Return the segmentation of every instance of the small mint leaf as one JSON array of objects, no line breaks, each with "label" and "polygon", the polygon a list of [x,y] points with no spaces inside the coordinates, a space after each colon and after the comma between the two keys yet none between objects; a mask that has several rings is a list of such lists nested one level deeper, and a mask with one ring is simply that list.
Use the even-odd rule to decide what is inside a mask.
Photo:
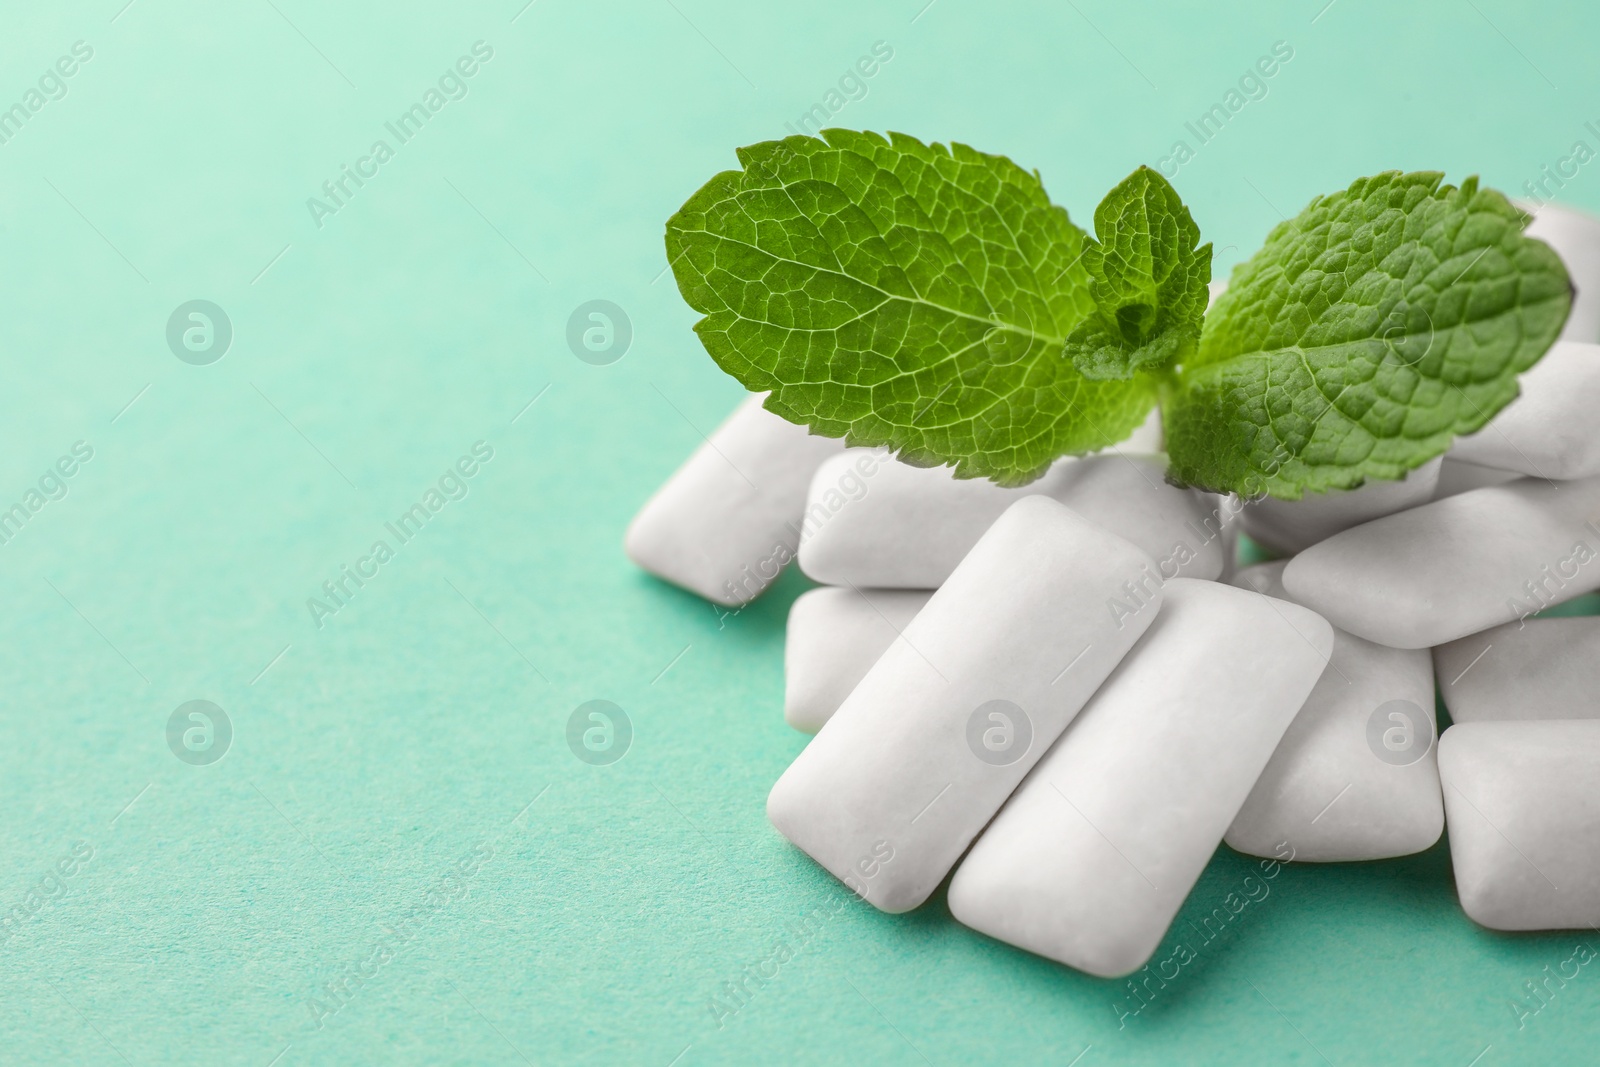
[{"label": "small mint leaf", "polygon": [[1131,348],[1119,337],[1111,334],[1097,324],[1087,330],[1081,325],[1068,340],[1066,351],[1081,374],[1092,380],[1127,380],[1140,370],[1156,371],[1174,364],[1194,349],[1200,335],[1199,328],[1188,326],[1174,327],[1158,334],[1146,344]]},{"label": "small mint leaf", "polygon": [[907,462],[924,466],[954,463],[957,477],[985,476],[1005,485],[1025,484],[1063,455],[1095,450],[1123,439],[1144,419],[1154,402],[1155,385],[1147,376],[1123,381],[1089,381],[1062,354],[1067,336],[1096,309],[1082,257],[1085,235],[1047,196],[1037,174],[960,144],[925,144],[912,138],[830,129],[817,138],[797,136],[740,149],[741,169],[716,175],[667,222],[666,251],[683,297],[703,317],[694,328],[716,363],[753,391],[770,390],[768,409],[819,434],[844,437],[852,444],[890,446]]},{"label": "small mint leaf", "polygon": [[1305,492],[1355,488],[1369,479],[1393,480],[1445,451],[1455,435],[1475,432],[1518,393],[1516,376],[1536,363],[1558,336],[1570,310],[1571,288],[1565,267],[1550,246],[1522,234],[1528,219],[1499,192],[1480,188],[1474,176],[1457,187],[1443,184],[1440,172],[1388,172],[1354,182],[1346,190],[1314,199],[1300,215],[1273,228],[1262,250],[1235,268],[1228,288],[1207,316],[1198,349],[1164,390],[1163,413],[1172,480],[1210,490],[1297,499]]},{"label": "small mint leaf", "polygon": [[1161,370],[1186,354],[1197,340],[1207,304],[1212,246],[1198,247],[1200,232],[1178,194],[1162,175],[1148,167],[1140,167],[1108,193],[1095,210],[1096,240],[1088,238],[1084,258],[1095,312],[1069,336],[1064,352],[1082,374],[1095,380],[1131,378],[1137,370]]}]

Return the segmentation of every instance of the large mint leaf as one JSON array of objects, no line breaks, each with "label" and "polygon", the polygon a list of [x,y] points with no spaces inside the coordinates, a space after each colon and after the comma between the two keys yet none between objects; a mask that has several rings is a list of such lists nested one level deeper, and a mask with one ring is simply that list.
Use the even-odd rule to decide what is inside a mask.
[{"label": "large mint leaf", "polygon": [[826,130],[821,138],[793,137],[740,149],[741,170],[719,173],[667,222],[666,249],[683,297],[705,317],[694,327],[715,362],[753,391],[771,390],[766,406],[782,417],[855,444],[889,446],[914,465],[956,464],[956,475],[1021,485],[1041,474],[1056,457],[1100,448],[1123,438],[1143,419],[1154,401],[1154,386],[1147,380],[1089,382],[1062,354],[1066,336],[1094,309],[1082,260],[1085,236],[1046,195],[1038,178],[1005,159],[961,146],[926,145],[907,136]]},{"label": "large mint leaf", "polygon": [[1089,238],[1083,259],[1090,276],[1095,313],[1074,329],[1068,340],[1066,354],[1086,376],[1097,379],[1127,379],[1140,369],[1160,369],[1187,357],[1198,340],[1207,304],[1212,245],[1199,246],[1200,230],[1174,189],[1158,172],[1142,166],[1108,193],[1094,212],[1097,241]]},{"label": "large mint leaf", "polygon": [[1475,432],[1518,393],[1516,375],[1532,366],[1555,340],[1570,310],[1571,288],[1562,261],[1547,245],[1522,234],[1527,218],[1502,195],[1469,179],[1459,188],[1441,184],[1442,174],[1388,172],[1354,182],[1346,191],[1315,199],[1299,216],[1275,227],[1261,251],[1235,269],[1228,289],[1208,314],[1199,347],[1162,398],[1171,479],[1207,489],[1297,499],[1305,492],[1358,487],[1367,479],[1394,479],[1445,451],[1454,435]]}]

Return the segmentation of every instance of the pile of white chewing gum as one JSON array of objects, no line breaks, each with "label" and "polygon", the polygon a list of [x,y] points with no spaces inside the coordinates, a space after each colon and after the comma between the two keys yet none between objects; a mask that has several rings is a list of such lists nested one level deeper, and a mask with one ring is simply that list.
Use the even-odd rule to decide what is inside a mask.
[{"label": "pile of white chewing gum", "polygon": [[[748,398],[643,508],[626,534],[626,553],[645,570],[724,606],[741,606],[766,590],[792,560],[819,586],[796,599],[787,621],[785,719],[814,737],[773,787],[766,807],[772,825],[865,900],[890,914],[917,908],[946,880],[953,917],[982,933],[1097,976],[1125,976],[1148,962],[1219,844],[1265,859],[1322,862],[1380,860],[1430,849],[1446,827],[1460,903],[1469,918],[1496,931],[1600,927],[1600,617],[1534,617],[1600,582],[1600,219],[1544,204],[1529,231],[1562,254],[1578,292],[1563,337],[1520,381],[1521,394],[1484,428],[1398,482],[1371,482],[1356,490],[1248,503],[1167,484],[1158,414],[1116,448],[1056,462],[1043,478],[1014,490],[811,435]],[[1281,559],[1235,571],[1239,531]],[[1436,738],[1436,685],[1454,725]]]}]

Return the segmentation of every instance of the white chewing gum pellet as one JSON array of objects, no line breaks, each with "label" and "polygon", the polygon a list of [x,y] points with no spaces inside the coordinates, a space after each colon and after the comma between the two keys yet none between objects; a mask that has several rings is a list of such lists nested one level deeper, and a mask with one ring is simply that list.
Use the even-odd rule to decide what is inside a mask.
[{"label": "white chewing gum pellet", "polygon": [[1600,341],[1600,219],[1568,205],[1546,202],[1539,206],[1530,201],[1518,201],[1518,206],[1534,216],[1524,234],[1543,240],[1552,247],[1563,260],[1575,291],[1570,314],[1560,336],[1562,340],[1593,342]]},{"label": "white chewing gum pellet", "polygon": [[1144,422],[1125,439],[1116,445],[1100,451],[1117,453],[1142,454],[1162,453],[1164,449],[1164,435],[1160,409],[1153,407]]},{"label": "white chewing gum pellet", "polygon": [[[1278,859],[1286,841],[1297,861],[1328,862],[1374,860],[1416,853],[1433,846],[1444,827],[1435,738],[1433,665],[1427,650],[1387,648],[1336,629],[1330,663],[1284,735],[1224,838],[1238,852]],[[1280,582],[1284,561],[1244,569],[1233,584],[1279,599],[1289,599]]]},{"label": "white chewing gum pellet", "polygon": [[[804,511],[799,557],[802,571],[813,580],[827,584],[890,588],[937,589],[996,518],[1028,492],[1003,488],[985,478],[955,479],[949,468],[919,468],[891,459],[869,456],[870,475],[855,478],[858,450],[849,449],[820,465],[812,481]],[[1056,466],[1077,462],[1066,459]]]},{"label": "white chewing gum pellet", "polygon": [[817,732],[926,603],[932,592],[916,590],[860,590],[838,587],[812,589],[795,600],[788,617],[785,647],[785,718],[789,725],[808,734]]},{"label": "white chewing gum pellet", "polygon": [[1460,723],[1477,721],[1600,718],[1600,617],[1556,617],[1519,620],[1433,648],[1433,654],[1441,691],[1453,721]]},{"label": "white chewing gum pellet", "polygon": [[1600,921],[1600,789],[1600,719],[1467,723],[1454,725],[1441,736],[1439,757],[1452,861],[1461,907],[1473,921],[1497,931],[1594,928]]},{"label": "white chewing gum pellet", "polygon": [[1568,480],[1600,475],[1600,435],[1595,432],[1596,411],[1600,411],[1600,343],[1558,342],[1528,371],[1519,377],[1520,395],[1494,416],[1480,432],[1456,439],[1449,453],[1450,459],[1547,479]]},{"label": "white chewing gum pellet", "polygon": [[1318,680],[1334,642],[1332,627],[1302,607],[1222,584],[1179,579],[1167,583],[1162,609],[1145,635],[991,823],[960,866],[949,889],[948,904],[958,921],[999,939],[1103,978],[1124,975],[1140,967],[1154,952],[1289,724]]},{"label": "white chewing gum pellet", "polygon": [[625,552],[641,568],[712,601],[730,606],[746,603],[765,590],[797,552],[798,527],[812,475],[823,460],[844,450],[841,440],[818,436],[761,408],[765,393],[748,397],[649,500],[632,521],[625,536]]},{"label": "white chewing gum pellet", "polygon": [[1473,490],[1517,480],[1521,475],[1513,472],[1481,467],[1456,460],[1447,454],[1442,461],[1438,480],[1433,499],[1438,500]]},{"label": "white chewing gum pellet", "polygon": [[1032,495],[1048,496],[1143,549],[1158,562],[1163,577],[1217,578],[1222,570],[1221,519],[1211,511],[1206,495],[1165,483],[1165,457],[1114,452],[1057,462],[1043,477],[1021,488],[1003,488],[983,479],[955,479],[950,468],[916,468],[898,461],[882,462],[853,495],[839,488],[855,457],[852,449],[819,467],[807,503],[799,557],[802,570],[815,581],[827,584],[890,588],[938,588],[1000,513],[1017,500]]},{"label": "white chewing gum pellet", "polygon": [[1403,479],[1390,481],[1370,481],[1355,490],[1307,493],[1298,501],[1264,498],[1243,506],[1239,518],[1243,531],[1258,543],[1279,553],[1293,554],[1351,527],[1428,502],[1434,497],[1442,460],[1438,458],[1408,472]]},{"label": "white chewing gum pellet", "polygon": [[1231,581],[1239,569],[1239,558],[1241,525],[1239,515],[1245,506],[1238,496],[1204,493],[1208,508],[1207,529],[1216,524],[1219,530],[1218,542],[1223,561],[1223,568],[1216,580],[1227,583]]},{"label": "white chewing gum pellet", "polygon": [[1600,477],[1596,478],[1554,483],[1529,478],[1467,492],[1369,522],[1336,535],[1298,554],[1284,570],[1283,583],[1294,599],[1325,616],[1332,624],[1373,642],[1399,648],[1429,648],[1531,614],[1600,586]]},{"label": "white chewing gum pellet", "polygon": [[903,912],[923,903],[1001,804],[1157,615],[1163,593],[1153,560],[1138,548],[1047,498],[1029,496],[1015,503],[996,521],[776,783],[768,798],[767,815],[777,829],[870,903],[887,912]]}]

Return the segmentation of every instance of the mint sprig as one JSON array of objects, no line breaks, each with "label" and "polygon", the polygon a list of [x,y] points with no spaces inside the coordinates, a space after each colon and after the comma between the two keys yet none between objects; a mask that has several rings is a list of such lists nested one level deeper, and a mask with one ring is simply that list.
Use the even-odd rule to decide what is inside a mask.
[{"label": "mint sprig", "polygon": [[1092,238],[1047,198],[1038,177],[1003,157],[891,135],[829,130],[740,149],[741,169],[716,175],[668,221],[665,243],[681,293],[704,317],[694,327],[714,361],[752,390],[770,391],[767,408],[820,434],[891,448],[912,465],[953,464],[957,475],[1025,485],[1061,456],[1100,449],[1128,435],[1161,397],[1173,481],[1214,491],[1287,498],[1397,477],[1446,450],[1454,435],[1476,431],[1517,394],[1516,380],[1553,342],[1570,311],[1571,285],[1556,253],[1522,233],[1528,219],[1494,190],[1443,185],[1441,174],[1389,172],[1355,182],[1274,229],[1260,252],[1236,268],[1228,292],[1206,313],[1211,250],[1176,192],[1160,174],[1143,166],[1109,192],[1096,211]]},{"label": "mint sprig", "polygon": [[1006,486],[1030,482],[1061,455],[1096,450],[1127,436],[1156,401],[1151,380],[1090,382],[1062,354],[1067,334],[1093,310],[1090,276],[1083,262],[1085,234],[1045,194],[1037,175],[962,145],[926,145],[909,137],[827,129],[821,139],[796,136],[739,150],[742,169],[716,175],[666,224],[667,253],[685,300],[705,317],[694,327],[714,361],[753,391],[771,390],[766,406],[780,416],[858,445],[887,445],[916,465],[954,464],[960,477],[987,477]]},{"label": "mint sprig", "polygon": [[1304,492],[1354,488],[1368,479],[1395,479],[1448,449],[1454,435],[1475,432],[1518,394],[1516,375],[1535,364],[1557,337],[1570,309],[1571,288],[1564,265],[1550,246],[1522,234],[1528,219],[1499,192],[1479,188],[1476,177],[1450,187],[1437,172],[1387,172],[1352,183],[1346,190],[1313,200],[1300,215],[1275,227],[1261,250],[1234,270],[1230,285],[1207,317],[1198,351],[1162,401],[1173,480],[1204,487],[1297,500]]},{"label": "mint sprig", "polygon": [[1157,171],[1142,166],[1108,193],[1094,212],[1097,240],[1087,238],[1084,258],[1096,310],[1069,335],[1065,352],[1082,374],[1093,379],[1129,379],[1140,369],[1158,370],[1186,358],[1198,342],[1207,304],[1211,262],[1211,244],[1199,247],[1200,230],[1174,189]]}]

